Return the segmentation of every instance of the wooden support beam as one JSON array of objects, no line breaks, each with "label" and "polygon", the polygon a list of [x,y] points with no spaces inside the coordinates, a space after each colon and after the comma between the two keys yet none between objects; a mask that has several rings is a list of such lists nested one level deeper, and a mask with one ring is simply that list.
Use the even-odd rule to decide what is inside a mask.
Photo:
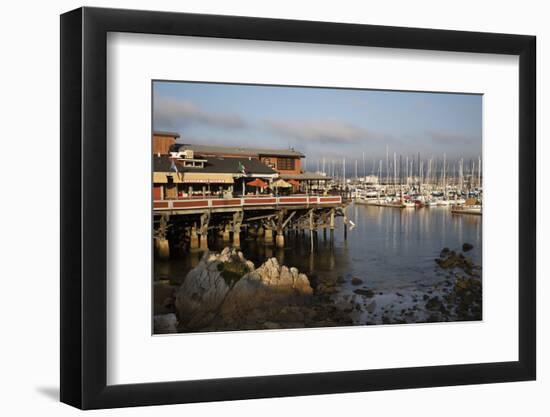
[{"label": "wooden support beam", "polygon": [[282,228],[283,226],[283,230],[289,222],[294,216],[296,213],[296,211],[293,211],[287,218],[283,223]]},{"label": "wooden support beam", "polygon": [[264,219],[268,219],[276,217],[276,214],[271,214],[267,215],[264,215],[252,217],[246,219],[247,222],[251,221]]}]

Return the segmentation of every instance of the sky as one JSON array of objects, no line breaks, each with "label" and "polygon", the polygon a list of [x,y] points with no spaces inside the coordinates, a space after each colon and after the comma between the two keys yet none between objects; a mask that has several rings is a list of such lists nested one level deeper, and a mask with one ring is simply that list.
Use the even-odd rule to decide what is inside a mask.
[{"label": "sky", "polygon": [[448,161],[479,159],[482,147],[482,95],[377,90],[321,88],[155,81],[153,85],[153,129],[178,132],[182,143],[232,146],[295,149],[305,154],[309,170],[314,170],[319,160],[334,160],[359,161],[359,165],[372,166],[380,160],[386,161],[386,153],[417,158],[419,152],[422,159],[442,159],[445,154]]}]

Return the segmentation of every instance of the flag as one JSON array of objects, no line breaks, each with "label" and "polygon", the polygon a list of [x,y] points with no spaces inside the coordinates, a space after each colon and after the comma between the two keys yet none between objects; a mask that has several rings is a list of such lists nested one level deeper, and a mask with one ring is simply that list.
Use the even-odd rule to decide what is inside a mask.
[{"label": "flag", "polygon": [[238,164],[238,168],[237,166],[238,171],[245,175],[247,174],[246,171],[245,167],[239,160]]}]

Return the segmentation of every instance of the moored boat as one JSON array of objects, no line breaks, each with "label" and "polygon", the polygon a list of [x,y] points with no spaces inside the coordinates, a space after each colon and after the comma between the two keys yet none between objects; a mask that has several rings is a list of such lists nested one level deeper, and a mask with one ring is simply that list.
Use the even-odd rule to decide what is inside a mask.
[{"label": "moored boat", "polygon": [[468,214],[481,215],[482,213],[482,206],[480,205],[453,205],[451,208],[451,212],[454,214]]},{"label": "moored boat", "polygon": [[451,210],[452,214],[467,214],[482,215],[482,206],[478,200],[474,198],[468,198],[464,204],[456,204],[452,205]]}]

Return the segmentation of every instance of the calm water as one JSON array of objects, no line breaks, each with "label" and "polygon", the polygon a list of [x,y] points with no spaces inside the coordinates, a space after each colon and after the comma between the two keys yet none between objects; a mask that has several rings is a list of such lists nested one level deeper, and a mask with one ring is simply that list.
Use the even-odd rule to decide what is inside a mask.
[{"label": "calm water", "polygon": [[[370,288],[383,289],[393,289],[433,283],[442,280],[440,272],[436,271],[434,261],[443,247],[460,250],[463,243],[471,243],[475,247],[467,254],[477,263],[481,265],[482,217],[471,215],[452,215],[448,208],[440,207],[417,209],[400,209],[368,206],[352,204],[348,209],[348,217],[357,225],[352,230],[348,229],[347,240],[344,235],[342,218],[338,218],[333,245],[331,245],[328,232],[326,241],[321,231],[316,235],[312,252],[309,232],[304,237],[287,236],[284,249],[271,248],[253,239],[240,239],[244,255],[258,266],[268,258],[274,256],[284,265],[296,267],[309,276],[360,277]],[[155,278],[168,278],[175,281],[181,281],[189,270],[199,261],[200,253],[193,253],[165,262],[155,261]],[[224,248],[220,241],[219,246],[210,249],[217,250]]]}]

